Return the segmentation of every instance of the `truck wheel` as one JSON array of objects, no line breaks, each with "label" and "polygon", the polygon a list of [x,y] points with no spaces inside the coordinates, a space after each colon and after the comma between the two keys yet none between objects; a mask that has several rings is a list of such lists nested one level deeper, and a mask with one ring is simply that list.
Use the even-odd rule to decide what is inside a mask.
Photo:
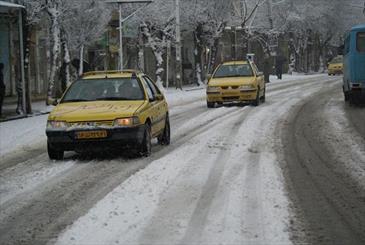
[{"label": "truck wheel", "polygon": [[47,142],[47,147],[48,155],[51,160],[62,160],[64,157],[64,151],[53,148],[50,143]]},{"label": "truck wheel", "polygon": [[170,127],[169,118],[167,114],[166,116],[166,120],[164,130],[162,134],[158,137],[158,143],[161,145],[169,145],[170,143]]},{"label": "truck wheel", "polygon": [[349,101],[349,93],[348,92],[344,92],[344,96],[345,102]]}]

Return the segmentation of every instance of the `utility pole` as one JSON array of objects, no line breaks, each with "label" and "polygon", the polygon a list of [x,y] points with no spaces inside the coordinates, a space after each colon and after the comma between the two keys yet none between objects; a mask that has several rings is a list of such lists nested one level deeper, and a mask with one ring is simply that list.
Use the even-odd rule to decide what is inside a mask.
[{"label": "utility pole", "polygon": [[273,24],[272,9],[272,0],[268,0],[266,1],[267,7],[267,15],[270,27],[270,31],[271,30],[274,28]]},{"label": "utility pole", "polygon": [[123,70],[123,30],[122,13],[122,4],[118,4],[119,6],[119,59],[119,70]]},{"label": "utility pole", "polygon": [[170,41],[168,41],[166,55],[166,87],[168,90],[169,86],[169,62],[171,54],[171,45]]},{"label": "utility pole", "polygon": [[[153,2],[152,0],[110,0],[105,3],[116,4],[118,4],[119,20],[119,66],[119,70],[123,70],[123,23],[143,8],[147,6],[149,4]],[[136,10],[126,18],[122,19],[122,4],[139,4],[143,3],[147,5],[145,5]]]},{"label": "utility pole", "polygon": [[175,69],[176,77],[176,88],[182,90],[182,63],[181,56],[182,58],[181,51],[181,42],[180,23],[180,0],[175,0],[175,4],[176,30],[176,71]]}]

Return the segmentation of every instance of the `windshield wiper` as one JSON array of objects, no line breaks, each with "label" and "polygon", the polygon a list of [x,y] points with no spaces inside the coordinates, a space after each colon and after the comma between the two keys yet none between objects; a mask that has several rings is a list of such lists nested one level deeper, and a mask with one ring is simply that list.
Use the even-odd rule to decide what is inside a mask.
[{"label": "windshield wiper", "polygon": [[248,77],[253,75],[228,75],[226,76],[217,76],[213,78],[221,78],[236,77]]},{"label": "windshield wiper", "polygon": [[67,102],[85,102],[90,101],[92,100],[80,99],[71,99],[67,100],[64,100],[60,103]]},{"label": "windshield wiper", "polygon": [[96,100],[107,100],[105,101],[110,100],[131,100],[131,98],[121,97],[99,97],[101,98],[96,98]]}]

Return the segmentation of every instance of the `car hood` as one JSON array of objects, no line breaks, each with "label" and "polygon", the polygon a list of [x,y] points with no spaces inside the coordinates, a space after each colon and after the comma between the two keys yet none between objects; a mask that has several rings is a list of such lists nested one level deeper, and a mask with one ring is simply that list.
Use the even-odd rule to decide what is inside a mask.
[{"label": "car hood", "polygon": [[134,115],[137,110],[144,105],[145,101],[94,101],[92,102],[77,102],[63,103],[56,106],[49,116],[49,120],[57,120],[70,122],[93,121],[100,121],[113,120],[117,118],[129,117]]},{"label": "car hood", "polygon": [[238,86],[251,84],[255,83],[256,80],[255,77],[227,77],[225,78],[212,78],[209,82],[209,86]]}]

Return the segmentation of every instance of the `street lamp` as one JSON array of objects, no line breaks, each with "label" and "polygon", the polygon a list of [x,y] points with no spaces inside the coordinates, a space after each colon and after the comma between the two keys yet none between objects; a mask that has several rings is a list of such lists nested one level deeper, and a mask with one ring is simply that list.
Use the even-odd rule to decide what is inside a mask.
[{"label": "street lamp", "polygon": [[[119,8],[119,64],[119,69],[122,70],[123,70],[123,39],[122,41],[123,35],[123,22],[125,22],[127,20],[140,10],[145,7],[149,4],[153,2],[152,0],[111,0],[106,2],[109,3],[113,4],[117,3]],[[122,20],[122,4],[127,4],[130,3],[145,3],[145,5],[141,7],[136,10],[131,14]]]}]

